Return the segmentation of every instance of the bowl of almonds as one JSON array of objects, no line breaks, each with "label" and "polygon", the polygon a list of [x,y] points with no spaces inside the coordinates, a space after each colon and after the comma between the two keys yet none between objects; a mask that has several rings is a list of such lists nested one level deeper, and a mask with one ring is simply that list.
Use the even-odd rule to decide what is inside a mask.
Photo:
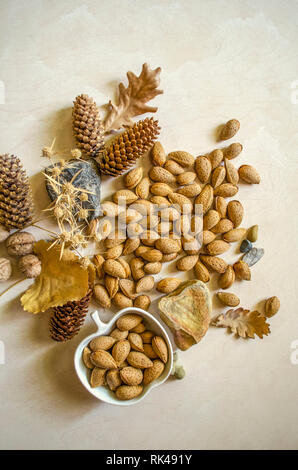
[{"label": "bowl of almonds", "polygon": [[171,372],[173,364],[173,349],[167,333],[159,321],[149,313],[139,308],[130,307],[121,310],[107,323],[102,323],[96,310],[91,316],[97,327],[97,332],[84,339],[76,349],[74,361],[77,374],[84,387],[95,397],[107,403],[119,405],[130,405],[140,402],[152,389],[166,381]]}]

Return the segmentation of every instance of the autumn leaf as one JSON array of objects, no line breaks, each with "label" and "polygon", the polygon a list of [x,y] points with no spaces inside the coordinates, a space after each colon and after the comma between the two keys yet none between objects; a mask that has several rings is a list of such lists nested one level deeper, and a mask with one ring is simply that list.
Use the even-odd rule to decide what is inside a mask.
[{"label": "autumn leaf", "polygon": [[117,105],[113,105],[111,101],[107,104],[108,110],[104,123],[105,133],[109,132],[113,130],[117,130],[123,127],[129,127],[133,125],[132,118],[145,113],[157,111],[157,107],[152,107],[145,104],[156,96],[163,93],[163,91],[158,89],[160,81],[159,75],[161,71],[160,67],[154,70],[150,70],[149,64],[143,64],[141,73],[139,77],[130,71],[127,74],[129,84],[126,89],[123,83],[119,83],[119,99]]},{"label": "autumn leaf", "polygon": [[34,244],[34,251],[41,261],[42,267],[41,273],[35,280],[34,284],[25,292],[21,298],[21,303],[24,309],[29,312],[35,314],[46,310],[51,307],[61,306],[70,301],[78,301],[86,295],[88,290],[88,270],[81,266],[78,262],[78,258],[70,249],[65,249],[62,257],[60,260],[60,251],[59,247],[49,248],[52,243],[41,240]]},{"label": "autumn leaf", "polygon": [[245,310],[242,308],[228,310],[225,314],[218,315],[211,323],[212,326],[223,327],[227,328],[233,333],[243,338],[255,338],[255,335],[263,339],[263,335],[268,335],[270,332],[270,327],[268,323],[266,323],[266,318],[257,311],[253,311]]}]

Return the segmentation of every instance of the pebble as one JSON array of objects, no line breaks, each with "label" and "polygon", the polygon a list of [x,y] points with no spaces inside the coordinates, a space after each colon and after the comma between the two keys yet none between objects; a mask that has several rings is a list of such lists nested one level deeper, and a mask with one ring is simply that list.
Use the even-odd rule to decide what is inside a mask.
[{"label": "pebble", "polygon": [[244,239],[241,244],[240,247],[240,252],[242,253],[246,253],[252,249],[252,245],[251,241],[250,241],[246,239]]},{"label": "pebble", "polygon": [[242,257],[242,261],[246,262],[250,267],[257,263],[263,256],[265,252],[266,251],[262,248],[256,248],[254,247],[249,251]]},{"label": "pebble", "polygon": [[253,242],[257,241],[258,237],[258,225],[254,225],[248,230],[247,239],[252,242]]}]

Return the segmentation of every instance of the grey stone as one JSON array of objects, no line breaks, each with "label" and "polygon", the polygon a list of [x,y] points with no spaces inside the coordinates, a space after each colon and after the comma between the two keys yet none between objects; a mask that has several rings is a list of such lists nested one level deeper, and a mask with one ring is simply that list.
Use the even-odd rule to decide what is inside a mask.
[{"label": "grey stone", "polygon": [[262,248],[256,248],[254,247],[242,257],[242,260],[248,264],[248,266],[252,266],[258,262],[263,256],[265,252],[266,251]]},{"label": "grey stone", "polygon": [[[84,189],[90,192],[88,195],[88,200],[83,202],[78,201],[84,209],[89,209],[89,220],[98,217],[101,213],[100,199],[101,195],[101,179],[99,174],[96,170],[96,168],[93,162],[78,160],[69,160],[66,167],[62,171],[59,177],[59,182],[70,182],[75,175],[80,171],[80,172],[75,178],[72,183],[75,187]],[[46,188],[50,198],[53,202],[56,199],[58,194],[54,191],[53,187],[46,180]],[[54,165],[51,165],[45,169],[45,174],[51,175],[51,170]],[[55,166],[61,166],[59,162]]]},{"label": "grey stone", "polygon": [[249,240],[245,239],[244,239],[241,244],[240,247],[240,252],[245,253],[246,253],[252,249],[252,244]]}]

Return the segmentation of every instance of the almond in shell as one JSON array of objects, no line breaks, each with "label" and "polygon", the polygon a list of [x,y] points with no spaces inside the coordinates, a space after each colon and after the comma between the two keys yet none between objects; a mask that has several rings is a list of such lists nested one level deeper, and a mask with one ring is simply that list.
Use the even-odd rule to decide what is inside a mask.
[{"label": "almond in shell", "polygon": [[174,239],[170,238],[161,238],[155,241],[155,248],[164,254],[176,253],[180,251],[180,245],[178,241]]},{"label": "almond in shell", "polygon": [[234,262],[233,268],[235,272],[237,278],[241,280],[247,280],[247,281],[251,280],[251,272],[249,267],[247,263],[241,260],[240,260],[235,263]]},{"label": "almond in shell", "polygon": [[139,334],[143,333],[146,329],[143,323],[138,324],[137,326],[130,330],[131,332]]},{"label": "almond in shell", "polygon": [[105,285],[111,299],[115,296],[118,291],[119,287],[119,283],[118,278],[108,275],[106,275],[105,278]]},{"label": "almond in shell", "polygon": [[106,201],[102,203],[101,204],[101,208],[103,215],[111,218],[115,218],[116,217],[124,210],[123,207],[122,207],[115,203],[111,201]]},{"label": "almond in shell", "polygon": [[142,322],[142,318],[140,315],[132,314],[128,314],[120,317],[117,321],[117,328],[122,331],[130,330],[135,327],[140,323]]},{"label": "almond in shell", "polygon": [[105,259],[115,259],[119,258],[122,254],[124,246],[125,245],[122,244],[118,245],[108,249],[105,253]]},{"label": "almond in shell", "polygon": [[209,255],[217,256],[227,251],[230,247],[229,243],[225,242],[227,241],[219,240],[214,240],[206,246],[206,250]]},{"label": "almond in shell", "polygon": [[227,208],[227,215],[228,217],[232,222],[235,228],[239,226],[241,223],[243,218],[244,212],[243,206],[242,205],[240,201],[236,200],[233,200],[228,203]]},{"label": "almond in shell", "polygon": [[198,255],[188,255],[184,256],[177,261],[176,266],[177,270],[182,271],[190,271],[194,266],[198,260]]},{"label": "almond in shell", "polygon": [[238,187],[230,183],[224,183],[217,187],[214,191],[214,196],[220,196],[225,198],[229,197],[233,197],[238,191]]},{"label": "almond in shell", "polygon": [[134,281],[138,281],[140,279],[145,276],[145,271],[144,273],[143,267],[145,263],[144,262],[141,258],[132,258],[130,265],[132,276],[134,280]]},{"label": "almond in shell", "polygon": [[105,350],[109,350],[114,344],[116,340],[111,336],[105,335],[94,338],[92,341],[91,341],[89,346],[92,351]]},{"label": "almond in shell", "polygon": [[216,149],[208,155],[208,157],[211,163],[212,169],[214,169],[220,165],[223,159],[223,154],[222,150],[218,149]]},{"label": "almond in shell", "polygon": [[220,166],[219,166],[213,170],[211,180],[212,187],[215,188],[221,185],[223,182],[226,176],[226,170],[224,167]]},{"label": "almond in shell", "polygon": [[165,163],[164,168],[170,172],[175,176],[183,173],[184,172],[184,168],[176,162],[173,160],[169,160]]},{"label": "almond in shell", "polygon": [[203,219],[203,229],[205,230],[209,230],[217,224],[220,220],[220,215],[216,210],[210,209],[206,214]]},{"label": "almond in shell", "polygon": [[204,265],[204,264],[199,261],[198,260],[194,267],[194,270],[196,278],[205,283],[209,282],[210,278],[210,275],[208,270]]},{"label": "almond in shell", "polygon": [[123,382],[127,385],[135,386],[140,384],[143,380],[143,372],[139,369],[135,368],[131,366],[127,366],[127,367],[122,368],[120,372],[120,376]]},{"label": "almond in shell", "polygon": [[138,183],[142,180],[143,172],[143,170],[141,166],[130,171],[125,175],[124,180],[125,185],[128,189],[132,189],[136,187]]},{"label": "almond in shell", "polygon": [[150,190],[151,193],[158,196],[166,196],[172,192],[173,191],[171,187],[168,184],[164,183],[155,183],[151,185]]},{"label": "almond in shell", "polygon": [[218,291],[217,296],[222,303],[227,306],[235,307],[239,305],[240,301],[240,300],[237,295],[234,294],[229,292],[219,292]]},{"label": "almond in shell", "polygon": [[195,205],[201,204],[203,213],[204,214],[209,210],[213,202],[213,195],[214,195],[212,186],[208,184],[206,184],[206,185],[201,192],[196,198],[195,201]]},{"label": "almond in shell", "polygon": [[198,156],[195,162],[195,168],[198,178],[202,183],[206,183],[209,179],[211,174],[212,166],[210,161],[207,157],[203,156]]},{"label": "almond in shell", "polygon": [[143,381],[144,385],[148,385],[159,377],[163,372],[165,367],[163,362],[158,359],[157,359],[153,361],[153,366],[150,368],[145,370],[144,373],[144,379]]},{"label": "almond in shell", "polygon": [[126,278],[127,274],[124,268],[121,263],[117,260],[111,259],[109,259],[104,262],[103,267],[105,273],[113,277]]},{"label": "almond in shell", "polygon": [[155,249],[150,249],[146,251],[141,255],[143,259],[151,263],[161,261],[162,257],[162,253],[160,250],[153,248]]},{"label": "almond in shell", "polygon": [[239,130],[240,126],[240,122],[236,119],[232,119],[228,121],[223,127],[220,134],[220,140],[227,140],[233,137]]},{"label": "almond in shell", "polygon": [[99,350],[91,353],[90,358],[91,362],[97,367],[104,369],[110,369],[117,368],[117,365],[114,358],[113,357],[109,352],[103,350]]},{"label": "almond in shell", "polygon": [[136,368],[143,369],[150,367],[152,367],[153,363],[152,362],[144,353],[136,351],[132,351],[128,354],[127,358],[127,362],[132,366]]},{"label": "almond in shell", "polygon": [[156,166],[162,166],[165,164],[166,160],[166,154],[164,149],[162,145],[158,140],[157,142],[155,142],[151,150],[151,155],[152,163]]},{"label": "almond in shell", "polygon": [[217,196],[215,199],[215,208],[220,215],[221,218],[225,218],[226,217],[227,207],[227,201],[221,196]]},{"label": "almond in shell", "polygon": [[154,287],[154,277],[152,276],[144,276],[143,278],[136,282],[136,293],[151,291]]},{"label": "almond in shell", "polygon": [[276,314],[279,311],[280,307],[280,301],[278,297],[276,296],[274,296],[266,300],[265,307],[265,313],[266,317],[270,318]]},{"label": "almond in shell", "polygon": [[174,175],[164,168],[159,166],[156,166],[150,169],[149,176],[152,181],[164,183],[173,184],[177,181]]},{"label": "almond in shell", "polygon": [[137,237],[135,238],[128,238],[124,244],[123,255],[128,255],[132,253],[139,247],[140,243],[140,239]]},{"label": "almond in shell", "polygon": [[225,158],[229,159],[230,160],[236,158],[241,152],[243,148],[243,146],[239,143],[233,143],[228,147],[226,148],[224,152]]},{"label": "almond in shell", "polygon": [[183,172],[177,176],[177,184],[182,185],[186,185],[190,184],[194,182],[196,177],[196,173],[192,172]]},{"label": "almond in shell", "polygon": [[190,153],[182,151],[173,151],[175,152],[171,152],[168,154],[168,158],[173,160],[183,167],[188,167],[194,164],[195,159],[194,158]]},{"label": "almond in shell", "polygon": [[237,185],[239,181],[239,175],[237,170],[234,166],[229,159],[225,158],[226,177],[227,182],[233,184],[233,185]]},{"label": "almond in shell", "polygon": [[121,340],[117,342],[116,343],[113,347],[112,351],[112,355],[117,365],[122,363],[126,360],[131,348],[130,342],[129,341],[125,339],[126,340]]},{"label": "almond in shell", "polygon": [[155,359],[159,357],[158,356],[153,349],[151,344],[145,343],[143,346],[143,351],[145,355],[151,359]]},{"label": "almond in shell", "polygon": [[92,352],[88,347],[85,347],[83,351],[83,356],[82,354],[83,361],[85,365],[88,369],[92,369],[94,368],[94,364],[91,362],[90,357],[90,356]]},{"label": "almond in shell", "polygon": [[136,195],[141,199],[147,199],[149,195],[150,189],[150,179],[147,177],[146,177],[142,179],[136,187],[135,190]]},{"label": "almond in shell", "polygon": [[240,240],[244,238],[246,234],[247,230],[244,228],[236,228],[224,233],[223,238],[225,241],[230,242],[235,242]]},{"label": "almond in shell", "polygon": [[134,386],[126,385],[120,385],[116,390],[116,397],[120,400],[129,400],[135,398],[141,394],[143,390],[143,386],[139,385]]},{"label": "almond in shell", "polygon": [[247,183],[252,184],[259,184],[261,180],[260,176],[256,169],[250,165],[242,165],[238,170],[239,175],[241,179]]},{"label": "almond in shell", "polygon": [[138,199],[138,196],[132,191],[128,189],[124,189],[116,192],[113,196],[113,202],[116,204],[124,205],[125,204],[129,205]]},{"label": "almond in shell", "polygon": [[230,287],[234,283],[235,279],[235,273],[233,267],[229,265],[227,268],[226,272],[220,276],[219,281],[219,285],[221,289],[226,289]]},{"label": "almond in shell", "polygon": [[111,232],[109,236],[105,241],[105,247],[108,249],[121,244],[125,242],[127,237],[126,236],[126,232],[122,230],[116,230],[112,232]]},{"label": "almond in shell", "polygon": [[159,262],[149,262],[144,266],[144,270],[146,274],[157,274],[161,271],[162,267],[162,264]]},{"label": "almond in shell", "polygon": [[103,307],[106,308],[110,308],[111,304],[111,300],[108,293],[107,289],[102,285],[100,284],[96,284],[94,287],[93,292],[95,300]]},{"label": "almond in shell", "polygon": [[223,233],[225,233],[233,229],[233,223],[228,219],[224,219],[226,218],[222,219],[213,227],[212,227],[211,231],[216,234]]},{"label": "almond in shell", "polygon": [[123,340],[127,338],[129,333],[128,330],[126,330],[122,331],[117,328],[116,328],[111,332],[110,336],[112,336],[116,341]]},{"label": "almond in shell", "polygon": [[107,384],[110,389],[110,390],[115,391],[122,383],[122,379],[121,379],[119,370],[115,369],[111,369],[113,370],[109,370],[106,375],[106,380]]},{"label": "almond in shell", "polygon": [[193,209],[193,205],[190,199],[180,194],[172,192],[168,196],[168,198],[172,204],[176,204],[180,207],[181,213],[187,214],[191,213]]},{"label": "almond in shell", "polygon": [[177,278],[175,278],[167,277],[158,282],[156,289],[160,292],[164,293],[168,293],[172,292],[181,284],[182,280]]},{"label": "almond in shell", "polygon": [[127,297],[131,299],[133,299],[136,297],[135,286],[135,282],[129,279],[122,279],[120,280],[119,281],[119,286],[123,294]]},{"label": "almond in shell", "polygon": [[142,338],[141,337],[139,334],[132,332],[128,334],[128,341],[130,342],[131,348],[132,349],[136,351],[142,352],[144,351]]},{"label": "almond in shell", "polygon": [[95,367],[92,371],[90,379],[90,384],[92,388],[95,388],[104,385],[106,382],[106,369]]},{"label": "almond in shell", "polygon": [[221,273],[221,274],[225,272],[227,268],[227,263],[221,258],[214,256],[201,254],[200,257],[201,262],[209,269],[216,272]]},{"label": "almond in shell", "polygon": [[136,298],[134,301],[134,307],[144,309],[142,310],[147,310],[149,307],[151,303],[151,302],[150,298],[146,295],[141,295],[137,297]]},{"label": "almond in shell", "polygon": [[205,245],[210,243],[216,238],[216,234],[208,230],[204,230],[202,233],[202,241],[203,245]]},{"label": "almond in shell", "polygon": [[199,195],[202,189],[199,183],[190,183],[192,184],[188,184],[177,190],[177,193],[185,196],[189,198],[195,197]]},{"label": "almond in shell", "polygon": [[167,345],[164,339],[160,336],[155,336],[152,340],[152,347],[155,352],[161,360],[165,363],[168,361],[168,350]]},{"label": "almond in shell", "polygon": [[133,300],[122,293],[121,292],[117,292],[113,299],[114,304],[121,309],[131,307],[133,306]]},{"label": "almond in shell", "polygon": [[153,331],[148,330],[144,331],[141,335],[142,339],[144,344],[151,344],[152,340],[155,335]]}]

